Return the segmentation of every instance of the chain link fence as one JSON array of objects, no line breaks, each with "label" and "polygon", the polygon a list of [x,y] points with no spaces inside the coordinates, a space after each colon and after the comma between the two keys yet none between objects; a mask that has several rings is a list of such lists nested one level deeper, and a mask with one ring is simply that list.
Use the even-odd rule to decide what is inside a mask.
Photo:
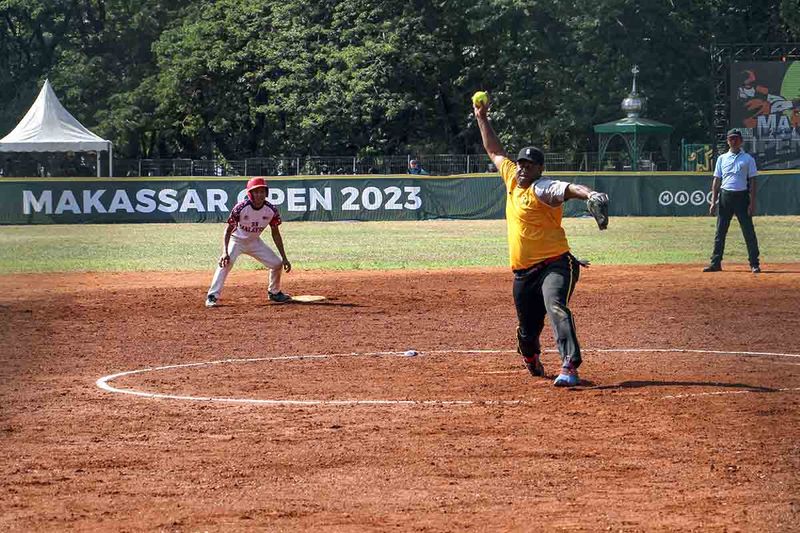
[{"label": "chain link fence", "polygon": [[[414,156],[410,155],[361,157],[341,156],[322,157],[318,156],[262,158],[251,158],[238,160],[216,159],[114,159],[114,173],[115,177],[199,176],[284,176],[307,175],[395,175],[408,173],[412,159],[417,161],[421,174],[441,176],[497,172],[496,168],[485,154],[435,154]],[[0,161],[0,177],[65,176],[87,177],[96,175],[96,158],[93,154],[71,158],[69,164],[64,164],[62,154],[49,154],[46,158],[28,154],[20,154]],[[598,160],[598,152],[566,153],[545,153],[546,169],[550,171],[629,171],[633,167],[626,152],[607,152],[602,162]],[[670,164],[657,151],[642,154],[638,167],[640,171],[672,170]],[[108,176],[107,161],[101,161],[101,175]]]}]

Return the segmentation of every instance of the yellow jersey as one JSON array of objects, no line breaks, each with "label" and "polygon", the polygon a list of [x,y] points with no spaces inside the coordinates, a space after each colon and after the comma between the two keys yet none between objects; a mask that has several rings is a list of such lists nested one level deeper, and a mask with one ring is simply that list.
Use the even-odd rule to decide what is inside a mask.
[{"label": "yellow jersey", "polygon": [[506,215],[510,262],[512,270],[526,269],[546,259],[564,254],[570,250],[565,232],[561,226],[564,204],[554,207],[550,206],[540,200],[535,193],[534,184],[525,189],[517,187],[516,163],[506,157],[499,169],[507,190],[506,203]]}]

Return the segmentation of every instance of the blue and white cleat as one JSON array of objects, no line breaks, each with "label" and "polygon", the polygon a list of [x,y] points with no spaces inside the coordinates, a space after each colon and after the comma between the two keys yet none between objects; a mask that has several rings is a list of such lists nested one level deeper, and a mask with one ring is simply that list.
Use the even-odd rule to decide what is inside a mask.
[{"label": "blue and white cleat", "polygon": [[578,375],[577,370],[569,366],[565,366],[561,368],[561,372],[554,381],[554,386],[559,387],[574,387],[578,385],[580,381]]}]

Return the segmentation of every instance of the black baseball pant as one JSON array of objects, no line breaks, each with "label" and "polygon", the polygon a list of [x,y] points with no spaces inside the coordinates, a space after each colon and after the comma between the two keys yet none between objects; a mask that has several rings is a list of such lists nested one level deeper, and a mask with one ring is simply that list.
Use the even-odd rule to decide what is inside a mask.
[{"label": "black baseball pant", "polygon": [[749,263],[751,267],[759,266],[759,249],[752,218],[748,212],[750,200],[750,191],[729,191],[722,189],[720,193],[714,248],[711,258],[711,265],[721,265],[724,253],[726,238],[732,218],[736,215],[743,234],[747,249]]},{"label": "black baseball pant", "polygon": [[577,369],[582,362],[580,347],[577,337],[572,313],[568,307],[568,303],[579,277],[580,266],[578,262],[569,252],[551,262],[543,262],[528,269],[514,271],[513,295],[519,323],[517,334],[520,352],[527,358],[542,352],[539,338],[543,328],[545,316],[550,318],[561,359],[562,366],[570,364]]}]

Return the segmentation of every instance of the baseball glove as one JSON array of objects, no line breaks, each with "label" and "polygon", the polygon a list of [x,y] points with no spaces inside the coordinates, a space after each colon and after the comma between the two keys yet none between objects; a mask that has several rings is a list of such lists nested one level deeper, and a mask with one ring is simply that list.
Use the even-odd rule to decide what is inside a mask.
[{"label": "baseball glove", "polygon": [[606,230],[609,222],[608,211],[609,198],[606,194],[593,191],[589,196],[586,202],[587,208],[589,212],[595,219],[600,230]]}]

